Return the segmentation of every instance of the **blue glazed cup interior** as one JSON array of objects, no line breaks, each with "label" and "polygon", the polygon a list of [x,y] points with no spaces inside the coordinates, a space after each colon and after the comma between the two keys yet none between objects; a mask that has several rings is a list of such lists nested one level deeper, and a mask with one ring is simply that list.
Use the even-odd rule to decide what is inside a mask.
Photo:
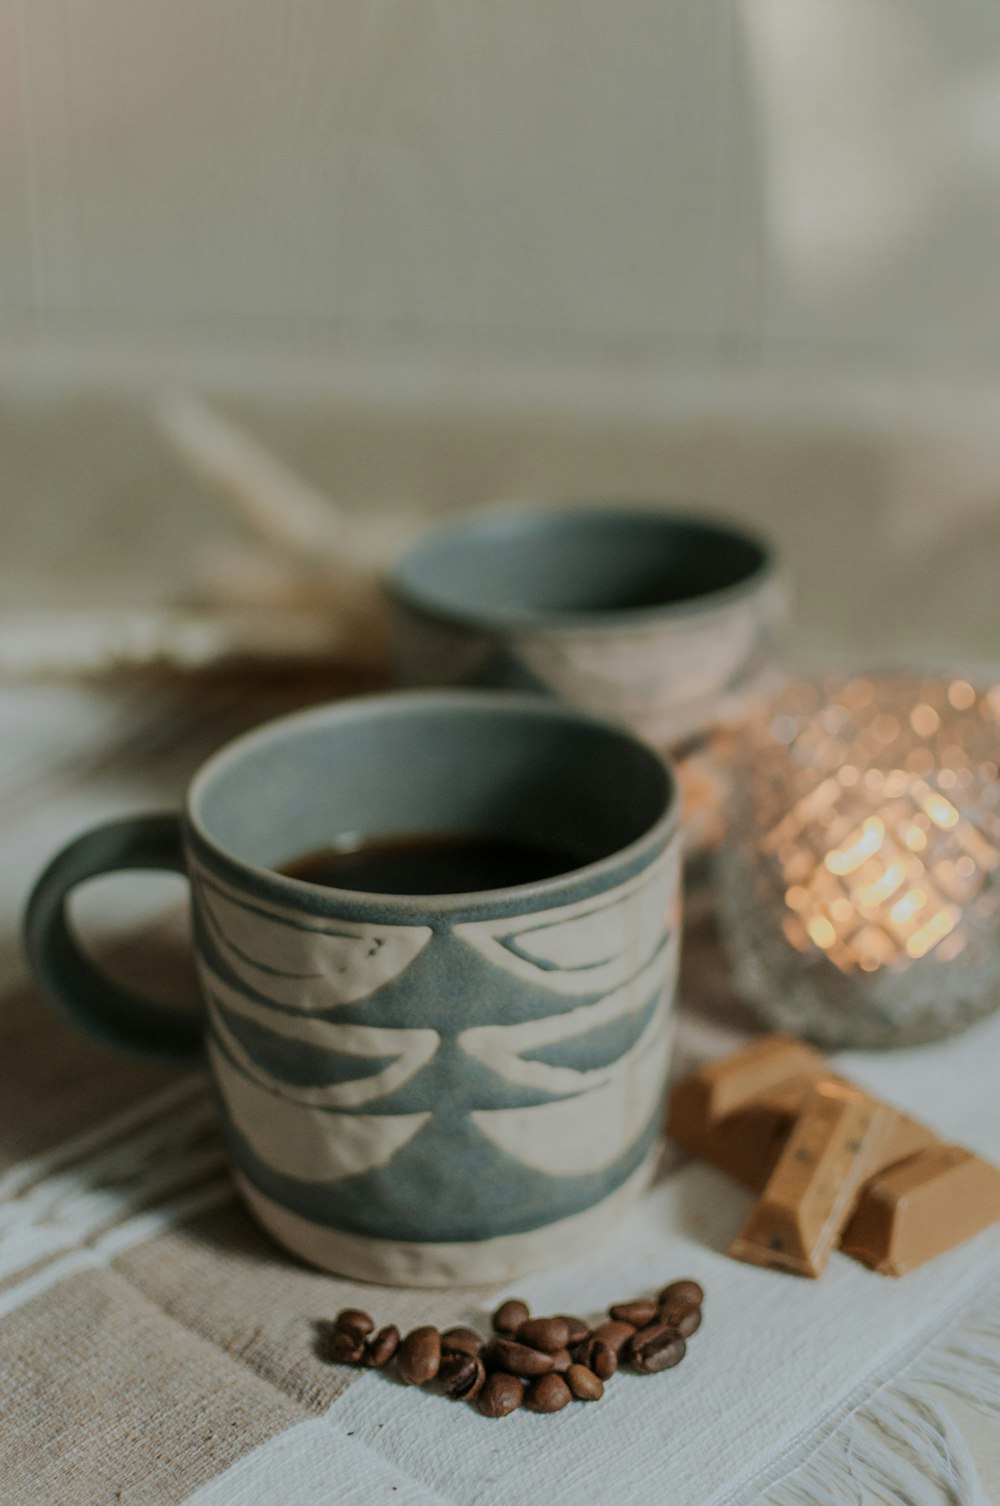
[{"label": "blue glazed cup interior", "polygon": [[430,531],[405,554],[388,581],[389,594],[404,606],[426,613],[491,629],[522,627],[577,627],[701,609],[724,604],[737,595],[757,590],[774,570],[769,547],[747,531],[700,518],[643,506],[605,504],[582,506],[509,506],[489,510]]},{"label": "blue glazed cup interior", "polygon": [[[603,864],[664,835],[676,816],[674,778],[658,755],[623,731],[562,706],[536,698],[488,692],[416,692],[374,697],[314,709],[275,721],[229,745],[204,766],[189,793],[188,824],[196,837],[229,866],[259,874],[353,832],[367,838],[434,831],[486,834],[544,844],[573,856],[577,869]],[[407,902],[407,896],[379,896],[380,907]],[[302,882],[275,874],[273,881],[303,889]],[[448,897],[434,896],[429,908],[439,908]]]}]

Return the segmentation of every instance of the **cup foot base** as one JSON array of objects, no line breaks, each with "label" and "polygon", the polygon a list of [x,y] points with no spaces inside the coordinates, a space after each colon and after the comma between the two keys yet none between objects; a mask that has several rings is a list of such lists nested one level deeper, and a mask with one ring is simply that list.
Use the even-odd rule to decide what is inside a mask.
[{"label": "cup foot base", "polygon": [[648,1158],[610,1196],[585,1211],[536,1230],[479,1241],[447,1243],[397,1242],[357,1235],[318,1225],[284,1208],[257,1190],[241,1173],[234,1173],[237,1187],[254,1217],[279,1244],[305,1261],[328,1272],[363,1281],[396,1286],[435,1287],[500,1283],[572,1259],[612,1232],[620,1217],[650,1181],[660,1155],[659,1143]]}]

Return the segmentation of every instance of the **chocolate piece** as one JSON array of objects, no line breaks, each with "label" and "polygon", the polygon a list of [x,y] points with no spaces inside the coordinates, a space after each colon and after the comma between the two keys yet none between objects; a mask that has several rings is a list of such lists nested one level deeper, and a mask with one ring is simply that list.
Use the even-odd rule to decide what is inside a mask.
[{"label": "chocolate piece", "polygon": [[826,1063],[818,1051],[784,1036],[770,1034],[731,1056],[706,1064],[675,1086],[669,1102],[667,1131],[682,1147],[755,1190],[761,1190],[776,1162],[789,1128],[809,1092],[826,1073]]},{"label": "chocolate piece", "polygon": [[757,1205],[728,1251],[734,1258],[818,1278],[851,1215],[863,1184],[877,1168],[892,1126],[894,1111],[859,1090],[836,1082],[823,1082],[813,1090],[803,1107]]},{"label": "chocolate piece", "polygon": [[819,1081],[837,1081],[829,1076],[799,1075],[766,1089],[763,1093],[717,1123],[706,1133],[701,1142],[700,1157],[753,1191],[762,1191],[776,1164],[796,1118],[806,1100]]},{"label": "chocolate piece", "polygon": [[867,1185],[863,1198],[843,1234],[842,1249],[882,1274],[900,1277],[1000,1220],[1000,1170],[959,1146],[933,1145],[880,1173]]},{"label": "chocolate piece", "polygon": [[824,1057],[812,1047],[781,1034],[770,1034],[756,1040],[740,1051],[705,1064],[678,1084],[671,1098],[670,1119],[691,1134],[698,1135],[773,1086],[796,1076],[811,1076],[814,1081],[827,1071]]},{"label": "chocolate piece", "polygon": [[[768,1181],[795,1121],[809,1095],[820,1082],[843,1083],[843,1079],[819,1070],[823,1060],[809,1048],[800,1048],[810,1052],[815,1061],[808,1071],[800,1070],[761,1089],[722,1119],[710,1121],[701,1116],[708,1099],[704,1086],[688,1087],[697,1080],[701,1081],[710,1068],[703,1068],[677,1085],[671,1103],[667,1129],[684,1148],[754,1191],[761,1191]],[[897,1112],[885,1155],[876,1171],[937,1142],[937,1137],[927,1127]],[[802,1056],[788,1054],[788,1037],[770,1035],[763,1040],[778,1043],[772,1051],[750,1059],[749,1065],[777,1070],[778,1061],[797,1061],[802,1068]],[[740,1080],[745,1086],[750,1080],[744,1069],[748,1052],[742,1051],[711,1065],[712,1070],[741,1067]],[[735,1089],[731,1082],[725,1096],[730,1100]]]}]

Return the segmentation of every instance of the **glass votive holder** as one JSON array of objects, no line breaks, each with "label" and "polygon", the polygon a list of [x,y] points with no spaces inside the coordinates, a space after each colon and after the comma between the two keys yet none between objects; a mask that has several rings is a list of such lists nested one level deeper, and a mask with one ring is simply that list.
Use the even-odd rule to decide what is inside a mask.
[{"label": "glass votive holder", "polygon": [[930,679],[894,674],[795,681],[748,725],[733,758],[729,825],[716,860],[718,917],[737,988],[767,1023],[830,1047],[881,1047],[930,1041],[956,1032],[1000,1005],[1000,687],[982,691],[963,679]]}]

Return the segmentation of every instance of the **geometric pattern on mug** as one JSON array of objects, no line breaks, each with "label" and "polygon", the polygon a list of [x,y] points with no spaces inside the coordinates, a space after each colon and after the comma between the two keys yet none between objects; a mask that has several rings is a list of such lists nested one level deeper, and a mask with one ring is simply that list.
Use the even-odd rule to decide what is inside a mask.
[{"label": "geometric pattern on mug", "polygon": [[651,959],[660,945],[671,896],[677,894],[680,857],[680,845],[674,841],[663,858],[616,889],[584,900],[527,915],[456,924],[454,934],[494,964],[528,983],[562,995],[579,995],[620,988]]},{"label": "geometric pattern on mug", "polygon": [[603,1076],[602,1083],[581,1095],[529,1108],[473,1111],[470,1118],[494,1145],[521,1163],[554,1176],[570,1176],[603,1170],[614,1164],[646,1128],[662,1094],[672,1033],[665,999],[637,1044]]},{"label": "geometric pattern on mug", "polygon": [[197,870],[199,911],[230,971],[251,989],[282,1006],[299,1010],[324,1010],[368,997],[411,965],[433,935],[430,926],[385,925],[347,921],[306,920],[301,911],[255,897],[252,902],[203,870]]},{"label": "geometric pattern on mug", "polygon": [[[679,846],[675,841],[662,859],[611,893],[518,918],[459,924],[454,932],[494,964],[554,993],[580,995],[605,986],[610,991],[578,1008],[509,1025],[473,1026],[459,1035],[461,1049],[506,1081],[562,1100],[533,1106],[474,1110],[470,1118],[495,1146],[522,1163],[553,1175],[574,1175],[610,1167],[647,1127],[663,1087],[670,1036],[670,1003],[678,959],[679,931],[675,926],[663,937],[664,917],[678,878]],[[630,1047],[589,1069],[577,1069],[559,1061],[568,1046],[606,1038],[608,1029],[632,1016],[646,1020],[643,1031]]]},{"label": "geometric pattern on mug", "polygon": [[676,969],[679,933],[674,930],[642,968],[617,989],[594,1002],[557,1015],[549,1015],[512,1025],[473,1026],[460,1034],[459,1043],[463,1050],[509,1082],[555,1094],[575,1094],[607,1084],[623,1057],[589,1070],[579,1070],[526,1056],[589,1034],[646,1008],[652,995],[663,989],[664,979],[671,980]]},{"label": "geometric pattern on mug", "polygon": [[[335,1023],[318,1017],[276,1013],[235,990],[204,961],[201,966],[203,988],[213,1029],[231,1057],[254,1081],[294,1102],[317,1107],[350,1109],[390,1095],[431,1061],[440,1043],[439,1033],[429,1028],[405,1029]],[[371,1075],[325,1085],[296,1085],[274,1076],[255,1061],[231,1029],[223,1010],[314,1050],[359,1058],[359,1067],[372,1059],[395,1058],[381,1070]]]},{"label": "geometric pattern on mug", "polygon": [[533,679],[559,698],[633,727],[654,744],[668,745],[720,719],[721,698],[737,683],[746,681],[748,660],[757,658],[756,649],[779,605],[771,588],[754,597],[708,614],[693,613],[628,631],[579,630],[563,634],[520,632],[507,645],[508,653],[525,667]]},{"label": "geometric pattern on mug", "polygon": [[399,1115],[340,1114],[307,1107],[257,1085],[232,1066],[225,1054],[210,1040],[209,1053],[232,1122],[254,1152],[275,1171],[298,1180],[329,1183],[386,1165],[433,1117],[430,1112]]},{"label": "geometric pattern on mug", "polygon": [[[213,874],[196,873],[193,902],[205,940],[198,962],[211,1023],[210,1051],[232,1125],[259,1163],[292,1182],[328,1185],[385,1169],[422,1132],[440,1139],[440,1155],[480,1155],[465,1135],[462,1152],[453,1136],[462,1117],[482,1148],[501,1158],[494,1174],[509,1177],[519,1163],[530,1173],[572,1178],[610,1170],[650,1128],[663,1087],[679,936],[676,924],[663,937],[668,907],[677,903],[679,843],[676,838],[654,863],[616,888],[578,902],[505,918],[459,923],[433,940],[431,927],[326,921],[232,889]],[[497,1008],[515,1007],[517,1023],[463,1026],[450,1005],[432,1027],[401,1028],[398,1015],[406,994],[393,985],[421,958],[421,990],[442,970],[453,979],[456,948],[475,952],[484,968],[471,999],[481,1008],[495,987]],[[490,1074],[477,1085],[436,1080],[445,1030],[454,1048]],[[355,1005],[346,1021],[322,1016],[347,1004]],[[510,1181],[497,1183],[498,1196],[517,1199]]]}]

